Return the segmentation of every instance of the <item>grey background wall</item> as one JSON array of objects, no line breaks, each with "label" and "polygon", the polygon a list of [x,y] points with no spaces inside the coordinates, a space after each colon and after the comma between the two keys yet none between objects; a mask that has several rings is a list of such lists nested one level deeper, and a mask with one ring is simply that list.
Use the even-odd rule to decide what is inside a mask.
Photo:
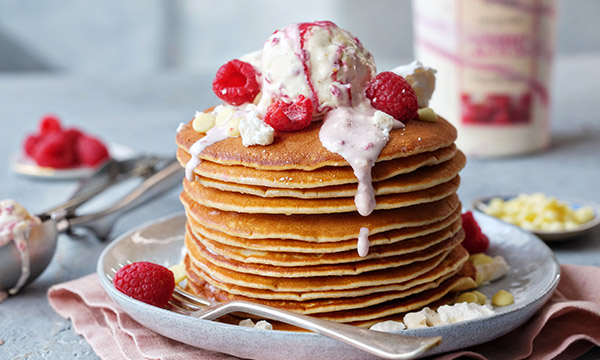
[{"label": "grey background wall", "polygon": [[[293,22],[329,19],[352,31],[376,57],[380,68],[385,69],[412,58],[412,37],[411,6],[409,0],[312,0],[294,1],[272,0],[96,0],[92,1],[70,0],[0,0],[0,72],[15,71],[52,71],[82,73],[122,72],[141,73],[176,70],[213,71],[225,61],[259,48],[264,40],[276,29]],[[559,54],[576,54],[600,51],[600,28],[597,23],[600,12],[600,0],[558,0],[558,29],[557,50]]]}]

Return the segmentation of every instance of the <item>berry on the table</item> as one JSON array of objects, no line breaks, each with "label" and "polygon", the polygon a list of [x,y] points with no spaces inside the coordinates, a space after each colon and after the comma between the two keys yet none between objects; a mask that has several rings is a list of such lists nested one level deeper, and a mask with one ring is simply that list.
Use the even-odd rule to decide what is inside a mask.
[{"label": "berry on the table", "polygon": [[162,308],[166,307],[173,293],[175,286],[174,275],[170,270],[163,266],[149,262],[138,262],[129,264],[118,270],[113,279],[116,289],[127,295],[145,303]]},{"label": "berry on the table", "polygon": [[283,131],[296,131],[305,128],[311,124],[313,112],[313,105],[311,100],[300,94],[295,101],[291,103],[287,103],[281,100],[277,100],[268,107],[263,121],[276,130]]},{"label": "berry on the table", "polygon": [[418,105],[417,95],[411,85],[403,77],[392,72],[382,72],[377,75],[368,85],[366,89],[366,96],[371,102],[372,106],[376,109],[384,112],[392,116],[399,121],[405,122],[417,117]]},{"label": "berry on the table", "polygon": [[61,132],[51,132],[53,133],[48,133],[41,137],[35,146],[33,153],[33,157],[38,165],[42,166],[55,168],[59,169],[72,167],[77,165],[77,160],[75,153],[70,145],[65,133]]},{"label": "berry on the table", "polygon": [[57,116],[49,114],[50,115],[46,115],[40,120],[39,125],[39,131],[42,135],[47,133],[54,132],[58,132],[62,131],[60,120]]},{"label": "berry on the table", "polygon": [[256,72],[251,64],[240,60],[234,59],[221,66],[218,70],[212,84],[213,91],[220,99],[229,104],[237,106],[246,103],[251,103],[260,91]]},{"label": "berry on the table", "polygon": [[471,211],[467,211],[461,215],[462,221],[462,227],[465,233],[465,238],[462,243],[462,244],[469,253],[472,254],[482,253],[486,251],[489,245],[489,240],[486,235],[482,232],[480,227],[474,218]]},{"label": "berry on the table", "polygon": [[101,141],[93,137],[82,135],[77,138],[75,145],[75,151],[78,159],[81,164],[87,165],[92,167],[97,165],[109,158],[109,154],[107,149]]}]

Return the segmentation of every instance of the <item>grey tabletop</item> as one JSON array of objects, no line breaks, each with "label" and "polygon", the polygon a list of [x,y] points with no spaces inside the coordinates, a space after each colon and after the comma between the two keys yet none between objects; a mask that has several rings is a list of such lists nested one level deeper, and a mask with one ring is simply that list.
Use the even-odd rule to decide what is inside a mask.
[{"label": "grey tabletop", "polygon": [[[137,153],[173,155],[175,129],[180,122],[190,119],[194,112],[214,104],[216,99],[209,90],[212,74],[168,73],[143,76],[120,74],[93,77],[42,73],[0,75],[0,156],[5,166],[0,167],[0,198],[16,199],[34,213],[38,213],[66,199],[76,186],[76,181],[41,180],[18,176],[8,167],[10,154],[19,150],[24,135],[34,130],[41,115],[49,112],[59,114],[67,125],[77,125],[111,143],[127,146]],[[466,207],[479,196],[541,191],[545,193],[600,202],[600,187],[596,184],[600,176],[600,114],[597,110],[600,90],[600,59],[599,55],[558,58],[554,80],[553,99],[552,146],[546,151],[525,156],[488,160],[469,159],[467,166],[461,174],[462,182],[459,194]],[[84,234],[76,239],[61,235],[54,260],[42,276],[17,296],[9,298],[0,305],[0,359],[31,358],[57,359],[74,358],[93,359],[98,358],[84,339],[75,333],[70,322],[62,318],[51,309],[46,297],[47,289],[54,284],[74,279],[94,272],[99,254],[105,245],[92,236]],[[158,199],[119,218],[112,232],[112,238],[144,222],[172,213],[183,211],[178,199],[179,189],[174,189]],[[600,229],[574,241],[550,245],[561,263],[600,266]],[[583,358],[600,358],[600,350],[596,347]]]}]

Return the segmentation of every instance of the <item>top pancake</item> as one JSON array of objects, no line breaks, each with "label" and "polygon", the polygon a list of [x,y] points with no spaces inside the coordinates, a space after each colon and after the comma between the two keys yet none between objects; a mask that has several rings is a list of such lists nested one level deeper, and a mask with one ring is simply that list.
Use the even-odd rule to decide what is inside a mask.
[{"label": "top pancake", "polygon": [[[339,155],[331,152],[322,145],[319,136],[322,122],[315,122],[308,127],[298,132],[277,132],[273,143],[268,146],[256,146],[244,147],[240,137],[233,137],[222,140],[205,148],[200,154],[200,159],[226,165],[240,165],[263,170],[281,170],[292,169],[311,170],[326,166],[348,166],[347,161]],[[377,162],[410,156],[450,146],[455,140],[457,134],[455,128],[445,120],[440,117],[437,122],[411,121],[407,123],[404,129],[395,129],[390,132],[390,139],[379,155]],[[177,145],[189,152],[191,146],[205,135],[197,132],[193,129],[190,122],[182,127],[176,137]]]}]

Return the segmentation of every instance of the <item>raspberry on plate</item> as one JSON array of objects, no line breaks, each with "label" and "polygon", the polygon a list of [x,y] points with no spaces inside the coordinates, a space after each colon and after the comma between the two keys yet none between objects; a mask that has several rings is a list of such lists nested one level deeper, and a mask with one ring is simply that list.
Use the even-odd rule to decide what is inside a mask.
[{"label": "raspberry on plate", "polygon": [[382,72],[375,77],[369,84],[366,89],[366,96],[371,102],[372,106],[376,109],[384,112],[392,116],[397,120],[404,122],[413,119],[417,117],[418,105],[417,95],[411,85],[403,77],[392,72]]},{"label": "raspberry on plate", "polygon": [[80,134],[76,139],[74,143],[75,148],[75,152],[80,163],[89,166],[95,166],[108,159],[109,153],[107,149],[101,141],[93,137],[88,136]]},{"label": "raspberry on plate", "polygon": [[52,132],[60,132],[62,129],[61,125],[60,120],[57,116],[49,114],[50,115],[45,115],[40,121],[39,126],[39,130],[42,135]]},{"label": "raspberry on plate", "polygon": [[221,66],[218,70],[212,84],[213,91],[219,98],[229,104],[236,106],[252,102],[261,90],[257,80],[257,75],[252,65],[246,62],[234,59]]},{"label": "raspberry on plate", "polygon": [[483,234],[471,211],[467,211],[461,215],[462,221],[462,226],[465,233],[465,238],[462,243],[466,250],[471,254],[482,253],[486,251],[489,245],[489,240],[485,234]]},{"label": "raspberry on plate", "polygon": [[90,136],[75,127],[65,128],[61,125],[60,119],[54,115],[47,115],[42,117],[38,125],[38,132],[27,136],[22,146],[25,154],[34,160],[40,166],[58,169],[64,169],[82,166],[95,167],[109,159],[109,153],[106,147],[99,139]]},{"label": "raspberry on plate", "polygon": [[266,114],[263,121],[278,131],[296,131],[305,128],[311,124],[313,111],[313,105],[311,100],[300,94],[297,99],[292,103],[286,103],[281,100],[276,101],[268,107]]},{"label": "raspberry on plate", "polygon": [[170,270],[163,266],[149,262],[138,262],[129,264],[118,270],[113,279],[113,283],[117,290],[137,300],[162,308],[166,307],[173,293],[175,286],[174,275]]},{"label": "raspberry on plate", "polygon": [[33,150],[33,157],[38,165],[60,169],[72,167],[78,165],[77,158],[73,149],[70,145],[67,136],[62,132],[52,132],[46,134],[37,141]]}]

